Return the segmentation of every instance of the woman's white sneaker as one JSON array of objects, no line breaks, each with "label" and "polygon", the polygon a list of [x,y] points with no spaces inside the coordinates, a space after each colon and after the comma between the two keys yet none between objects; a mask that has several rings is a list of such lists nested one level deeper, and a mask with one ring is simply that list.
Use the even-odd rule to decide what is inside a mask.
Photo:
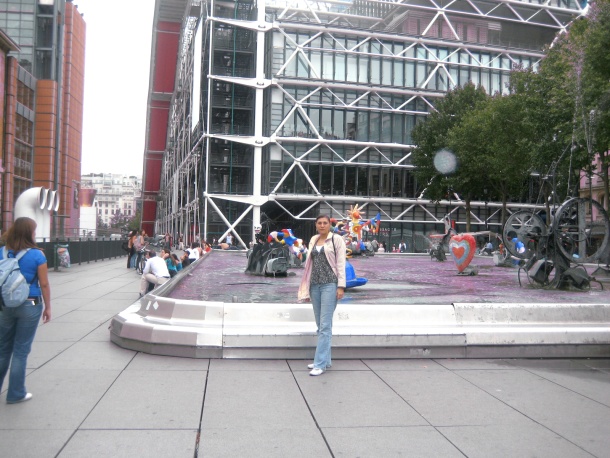
[{"label": "woman's white sneaker", "polygon": [[[314,364],[312,364],[314,363],[310,364],[306,367],[308,367],[308,369],[312,369],[314,368]],[[326,366],[326,369],[328,369],[332,367],[333,366]]]},{"label": "woman's white sneaker", "polygon": [[320,375],[324,373],[324,369],[316,368],[315,368],[311,370],[310,375],[311,376],[316,376]]}]

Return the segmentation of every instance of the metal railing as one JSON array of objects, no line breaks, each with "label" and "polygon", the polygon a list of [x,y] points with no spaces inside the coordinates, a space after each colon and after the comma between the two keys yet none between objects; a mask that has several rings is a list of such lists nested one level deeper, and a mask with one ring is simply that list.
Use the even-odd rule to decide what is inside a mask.
[{"label": "metal railing", "polygon": [[87,238],[44,239],[36,244],[44,251],[47,261],[48,268],[58,268],[60,264],[57,252],[58,248],[67,246],[70,258],[71,265],[95,262],[102,260],[126,256],[127,252],[121,247],[125,240],[111,240],[105,237],[85,237]]}]

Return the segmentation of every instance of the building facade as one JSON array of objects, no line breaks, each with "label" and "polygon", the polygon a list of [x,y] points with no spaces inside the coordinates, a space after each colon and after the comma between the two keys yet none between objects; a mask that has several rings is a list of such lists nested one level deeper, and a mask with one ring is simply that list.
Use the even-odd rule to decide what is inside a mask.
[{"label": "building facade", "polygon": [[81,192],[90,189],[95,190],[95,198],[98,217],[105,225],[110,225],[114,216],[121,215],[129,219],[136,216],[141,196],[142,181],[140,177],[108,173],[92,173],[80,176]]},{"label": "building facade", "polygon": [[58,0],[12,0],[0,2],[0,29],[19,46],[10,52],[3,66],[5,95],[2,144],[2,192],[1,226],[4,231],[12,224],[15,201],[24,190],[39,186],[58,191],[60,206],[53,219],[52,236],[75,236],[79,228],[79,186],[82,149],[82,127],[84,80],[85,22],[72,1]]},{"label": "building facade", "polygon": [[[445,202],[431,202],[419,197],[422,186],[415,181],[410,156],[413,146],[411,131],[433,109],[435,102],[450,89],[470,81],[491,93],[505,91],[511,69],[516,65],[536,68],[543,55],[543,48],[582,11],[580,3],[572,0],[522,2],[511,0],[458,0],[444,5],[426,0],[408,2],[351,0],[317,1],[295,0],[268,1],[156,0],[144,182],[144,223],[152,230],[222,239],[231,232],[242,247],[254,238],[254,226],[272,230],[289,227],[304,238],[313,232],[312,220],[322,212],[341,219],[357,203],[368,218],[381,213],[381,238],[390,243],[410,239],[412,249],[426,248],[417,236],[443,230],[442,219],[448,213],[459,223],[465,219],[464,205],[457,194]],[[498,228],[500,203],[472,202],[474,229]]]}]

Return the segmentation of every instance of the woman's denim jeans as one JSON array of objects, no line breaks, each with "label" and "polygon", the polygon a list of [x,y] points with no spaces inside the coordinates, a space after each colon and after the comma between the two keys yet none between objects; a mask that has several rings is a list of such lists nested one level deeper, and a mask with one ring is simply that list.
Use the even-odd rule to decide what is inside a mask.
[{"label": "woman's denim jeans", "polygon": [[31,346],[43,311],[43,304],[38,305],[23,305],[13,308],[4,307],[0,315],[0,392],[10,364],[9,384],[6,398],[8,402],[22,400],[26,395],[25,381],[27,358],[31,350]]},{"label": "woman's denim jeans", "polygon": [[333,316],[337,303],[337,283],[328,283],[326,284],[314,284],[310,285],[310,296],[313,307],[318,333],[318,341],[314,361],[314,368],[326,369],[332,365],[331,356],[332,326]]}]

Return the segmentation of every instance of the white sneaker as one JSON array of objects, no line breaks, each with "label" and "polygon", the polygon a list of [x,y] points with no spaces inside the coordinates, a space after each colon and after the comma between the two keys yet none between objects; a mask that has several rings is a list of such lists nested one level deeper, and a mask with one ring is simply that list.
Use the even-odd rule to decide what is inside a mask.
[{"label": "white sneaker", "polygon": [[315,368],[311,370],[310,375],[311,376],[316,376],[320,375],[324,373],[324,369],[316,368]]},{"label": "white sneaker", "polygon": [[[309,368],[307,369],[312,369],[314,368],[314,364],[312,363],[307,366]],[[326,366],[326,369],[328,369],[332,367],[332,365],[328,365],[330,366]]]},{"label": "white sneaker", "polygon": [[27,393],[24,398],[14,401],[8,401],[7,399],[7,404],[14,404],[29,401],[33,397],[32,393]]}]

